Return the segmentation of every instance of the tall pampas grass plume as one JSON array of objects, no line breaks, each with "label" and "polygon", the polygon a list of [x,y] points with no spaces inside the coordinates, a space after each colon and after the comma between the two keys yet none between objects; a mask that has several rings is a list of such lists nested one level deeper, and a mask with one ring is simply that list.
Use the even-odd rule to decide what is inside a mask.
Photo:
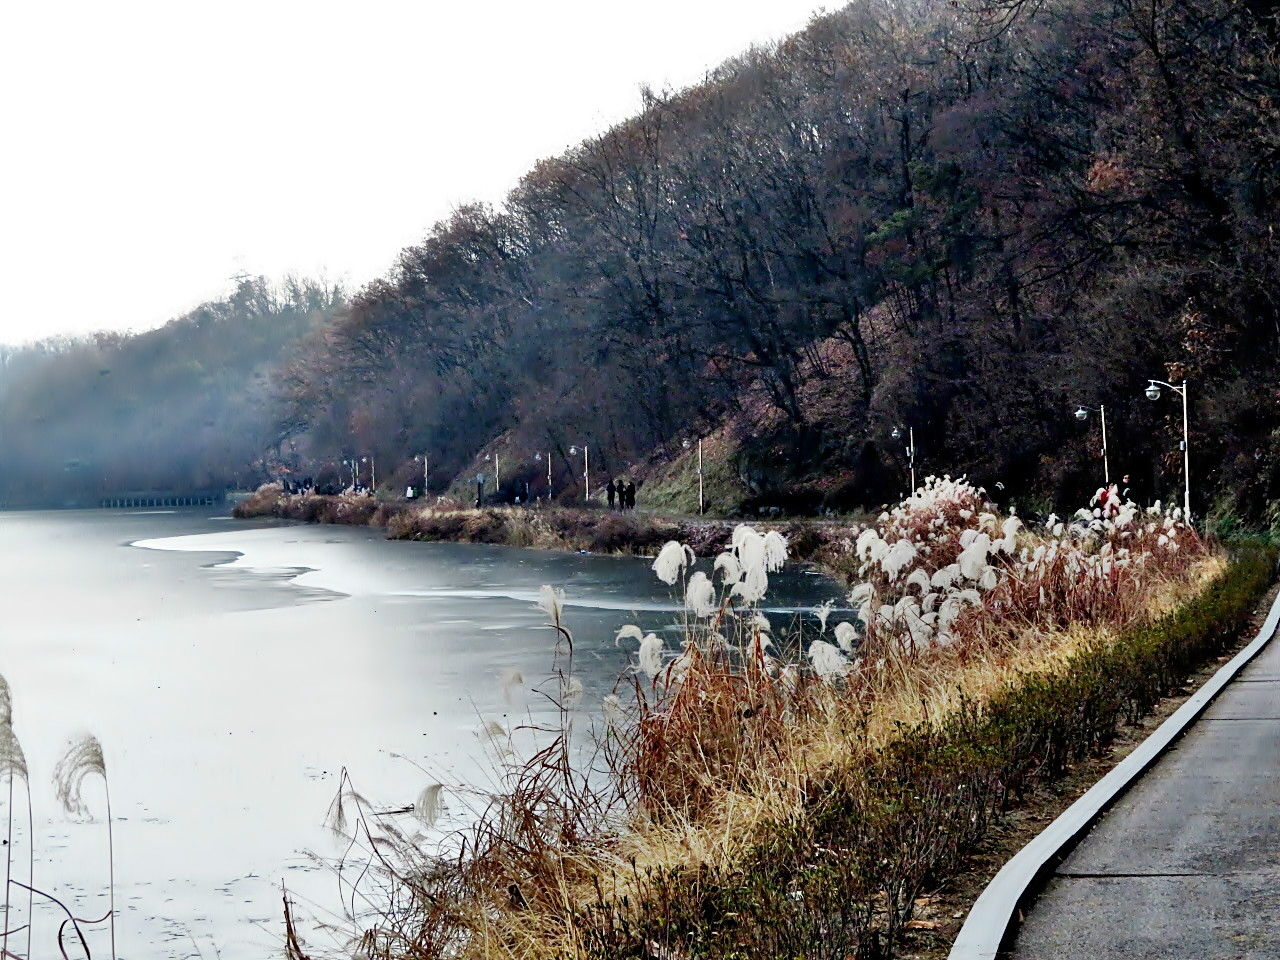
[{"label": "tall pampas grass plume", "polygon": [[673,585],[680,576],[685,567],[691,566],[695,559],[692,549],[676,541],[668,541],[661,549],[652,566],[655,573],[660,580],[669,585]]},{"label": "tall pampas grass plume", "polygon": [[662,667],[664,644],[663,640],[655,634],[651,633],[644,637],[640,645],[638,656],[640,668],[652,679],[656,677]]},{"label": "tall pampas grass plume", "polygon": [[112,960],[118,957],[116,950],[114,893],[114,852],[113,829],[109,785],[104,757],[100,742],[90,733],[72,742],[67,751],[57,764],[54,771],[54,784],[58,801],[69,814],[81,816],[88,815],[88,809],[83,799],[83,789],[86,778],[96,775],[102,778],[106,807],[108,834],[109,876],[109,910]]},{"label": "tall pampas grass plume", "polygon": [[444,805],[442,795],[443,785],[439,783],[432,783],[423,789],[417,798],[413,806],[413,815],[426,826],[432,827],[436,824],[444,810]]}]

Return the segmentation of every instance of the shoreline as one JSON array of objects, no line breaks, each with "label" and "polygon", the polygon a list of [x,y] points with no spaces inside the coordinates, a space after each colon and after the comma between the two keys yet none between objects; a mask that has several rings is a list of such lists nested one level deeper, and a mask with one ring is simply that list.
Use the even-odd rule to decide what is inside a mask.
[{"label": "shoreline", "polygon": [[556,506],[492,506],[469,508],[447,503],[431,506],[402,501],[379,501],[364,494],[287,494],[266,486],[235,505],[231,515],[241,519],[269,517],[315,523],[382,527],[390,539],[484,544],[611,555],[655,556],[665,543],[675,540],[689,546],[699,558],[714,557],[726,547],[735,526],[748,522],[762,531],[775,530],[787,538],[791,561],[814,564],[826,574],[847,585],[850,573],[829,562],[845,552],[842,546],[856,537],[862,526],[853,521],[769,518],[758,521],[659,516],[646,512],[624,512]]}]

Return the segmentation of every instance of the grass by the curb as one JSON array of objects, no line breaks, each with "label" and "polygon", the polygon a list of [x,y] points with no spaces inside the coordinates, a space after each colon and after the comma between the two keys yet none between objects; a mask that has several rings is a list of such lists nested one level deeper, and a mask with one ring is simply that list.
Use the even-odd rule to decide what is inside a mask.
[{"label": "grass by the curb", "polygon": [[1076,762],[1105,750],[1123,724],[1137,721],[1202,663],[1226,649],[1273,578],[1275,550],[1247,545],[1240,548],[1228,569],[1198,596],[1150,625],[1129,630],[1113,643],[1081,650],[1055,670],[1028,676],[982,705],[968,703],[941,722],[903,730],[898,740],[871,761],[835,772],[815,787],[801,817],[760,827],[747,855],[736,864],[637,872],[630,885],[639,893],[625,904],[603,895],[579,916],[581,952],[590,957],[616,958],[660,955],[681,958],[795,957],[840,959],[891,957],[920,896],[958,872],[993,820],[1037,786],[1059,779]]}]

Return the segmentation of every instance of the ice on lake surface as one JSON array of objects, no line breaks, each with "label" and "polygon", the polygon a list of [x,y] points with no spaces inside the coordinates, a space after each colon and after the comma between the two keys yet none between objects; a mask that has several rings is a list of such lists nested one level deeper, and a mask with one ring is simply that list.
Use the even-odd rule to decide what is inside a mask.
[{"label": "ice on lake surface", "polygon": [[[323,920],[338,908],[338,885],[321,861],[342,851],[322,822],[345,766],[364,795],[390,806],[409,805],[428,782],[483,783],[491,772],[478,731],[486,720],[515,726],[544,700],[504,696],[502,677],[515,669],[533,686],[551,670],[554,634],[533,604],[542,583],[562,587],[588,703],[608,690],[627,665],[628,650],[614,645],[614,632],[625,621],[659,630],[678,621],[679,607],[641,559],[390,541],[375,529],[230,521],[211,510],[0,513],[0,579],[3,604],[0,669],[13,690],[14,728],[27,757],[33,793],[36,884],[62,897],[79,917],[107,911],[107,843],[100,780],[85,781],[85,793],[97,822],[72,822],[58,809],[51,784],[52,768],[72,736],[91,731],[103,744],[115,818],[117,941],[121,958],[221,956],[225,960],[279,955],[283,928],[280,885]],[[768,611],[777,624],[839,592],[829,581],[792,572],[776,579]],[[56,954],[56,910],[36,907],[35,956]],[[25,878],[25,808],[17,800],[14,874]],[[108,954],[103,924],[90,935],[95,956]],[[26,919],[25,899],[14,907],[14,923]]]}]

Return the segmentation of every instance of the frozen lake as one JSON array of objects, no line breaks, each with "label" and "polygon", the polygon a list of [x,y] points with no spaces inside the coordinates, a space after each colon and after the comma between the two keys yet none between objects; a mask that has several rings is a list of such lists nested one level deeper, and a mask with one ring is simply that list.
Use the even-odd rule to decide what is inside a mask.
[{"label": "frozen lake", "polygon": [[[79,916],[102,916],[107,904],[107,840],[100,778],[84,782],[97,822],[73,822],[58,808],[51,783],[52,768],[72,736],[91,731],[103,744],[114,813],[118,953],[125,958],[219,957],[234,960],[279,955],[282,935],[281,888],[322,920],[338,909],[338,882],[314,857],[333,858],[342,848],[322,824],[344,765],[363,794],[390,807],[410,804],[427,782],[479,783],[489,768],[478,730],[488,720],[510,726],[544,710],[542,698],[526,691],[551,671],[554,634],[533,604],[542,583],[563,588],[588,710],[627,667],[628,650],[615,646],[614,631],[628,621],[648,630],[674,629],[679,609],[642,560],[464,545],[388,542],[379,530],[234,521],[209,510],[0,513],[0,671],[12,687],[14,730],[25,752],[33,792],[35,885],[58,896]],[[840,594],[834,583],[792,571],[773,579],[771,617],[780,628],[794,612]],[[57,955],[58,912],[37,906],[34,956]],[[14,877],[26,880],[25,801],[15,799]],[[109,955],[105,924],[90,934],[93,955]],[[504,694],[502,677],[515,669],[527,685]],[[26,898],[14,898],[13,925],[26,921]],[[24,933],[9,940],[9,950],[25,953]],[[323,934],[308,939],[323,952]]]}]

